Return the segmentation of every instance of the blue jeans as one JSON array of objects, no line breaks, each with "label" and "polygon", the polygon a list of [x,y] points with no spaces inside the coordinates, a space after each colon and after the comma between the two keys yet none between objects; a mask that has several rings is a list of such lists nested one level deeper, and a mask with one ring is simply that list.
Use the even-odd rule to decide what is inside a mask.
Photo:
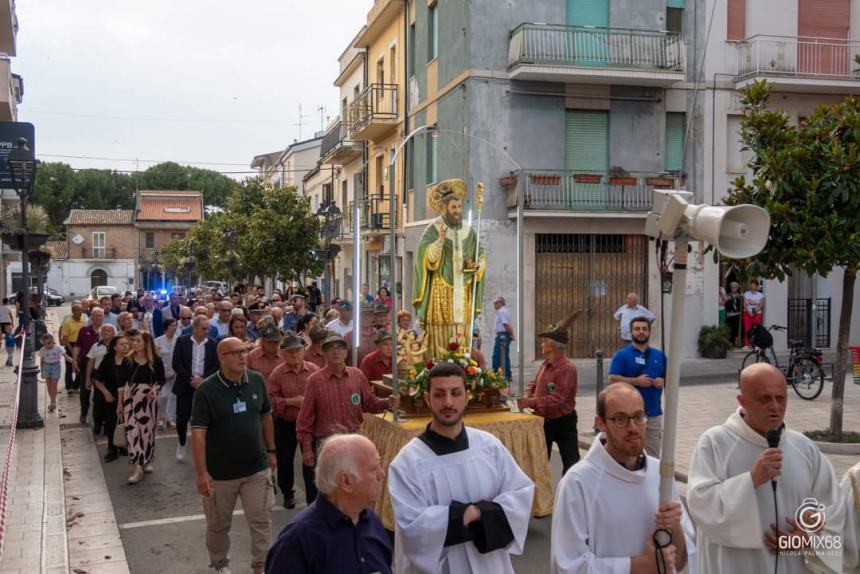
[{"label": "blue jeans", "polygon": [[503,365],[505,378],[511,379],[510,352],[511,336],[507,333],[497,333],[495,339],[492,361],[493,370],[496,371]]}]

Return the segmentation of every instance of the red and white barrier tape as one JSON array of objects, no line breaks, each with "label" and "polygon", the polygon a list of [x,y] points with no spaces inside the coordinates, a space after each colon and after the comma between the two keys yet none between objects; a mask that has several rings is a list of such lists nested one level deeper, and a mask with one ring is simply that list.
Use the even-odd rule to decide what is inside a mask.
[{"label": "red and white barrier tape", "polygon": [[6,516],[9,481],[10,466],[15,442],[17,422],[21,390],[23,356],[26,343],[26,334],[22,332],[21,339],[21,344],[16,385],[9,438],[3,466],[2,477],[0,477],[0,558],[1,560],[4,547],[4,538],[6,527]]}]

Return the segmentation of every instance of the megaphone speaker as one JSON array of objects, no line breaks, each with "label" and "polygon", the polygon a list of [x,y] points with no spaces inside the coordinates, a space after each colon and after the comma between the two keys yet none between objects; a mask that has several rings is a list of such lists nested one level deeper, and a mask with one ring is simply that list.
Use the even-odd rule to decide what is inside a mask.
[{"label": "megaphone speaker", "polygon": [[767,242],[770,225],[770,218],[767,211],[757,206],[750,205],[728,206],[690,205],[685,210],[687,232],[692,236],[710,243],[722,254],[733,259],[741,259],[753,256],[763,250]]}]

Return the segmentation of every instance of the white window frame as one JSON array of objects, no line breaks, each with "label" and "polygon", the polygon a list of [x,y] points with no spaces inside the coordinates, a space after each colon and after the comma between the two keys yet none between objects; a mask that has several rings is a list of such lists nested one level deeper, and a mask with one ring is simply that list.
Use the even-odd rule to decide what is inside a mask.
[{"label": "white window frame", "polygon": [[106,254],[106,232],[102,231],[94,231],[92,234],[92,258],[97,259],[105,258]]}]

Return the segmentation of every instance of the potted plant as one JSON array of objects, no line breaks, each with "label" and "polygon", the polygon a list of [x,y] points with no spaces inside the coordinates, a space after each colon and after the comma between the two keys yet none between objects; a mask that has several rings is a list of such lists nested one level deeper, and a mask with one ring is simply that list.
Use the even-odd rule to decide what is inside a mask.
[{"label": "potted plant", "polygon": [[628,186],[637,184],[637,177],[631,177],[629,173],[623,168],[618,166],[613,166],[609,172],[609,185],[615,185]]},{"label": "potted plant", "polygon": [[581,184],[597,184],[601,183],[602,179],[602,175],[596,174],[577,173],[573,175],[573,177],[575,182]]},{"label": "potted plant", "polygon": [[731,345],[731,338],[727,326],[707,325],[701,328],[698,338],[698,352],[703,358],[722,359],[726,357],[727,352]]},{"label": "potted plant", "polygon": [[36,205],[27,206],[27,244],[22,246],[18,243],[23,237],[23,230],[20,218],[20,205],[16,204],[4,210],[0,222],[0,239],[14,249],[30,251],[41,247],[49,238],[48,228],[49,222],[48,216],[43,207]]}]

